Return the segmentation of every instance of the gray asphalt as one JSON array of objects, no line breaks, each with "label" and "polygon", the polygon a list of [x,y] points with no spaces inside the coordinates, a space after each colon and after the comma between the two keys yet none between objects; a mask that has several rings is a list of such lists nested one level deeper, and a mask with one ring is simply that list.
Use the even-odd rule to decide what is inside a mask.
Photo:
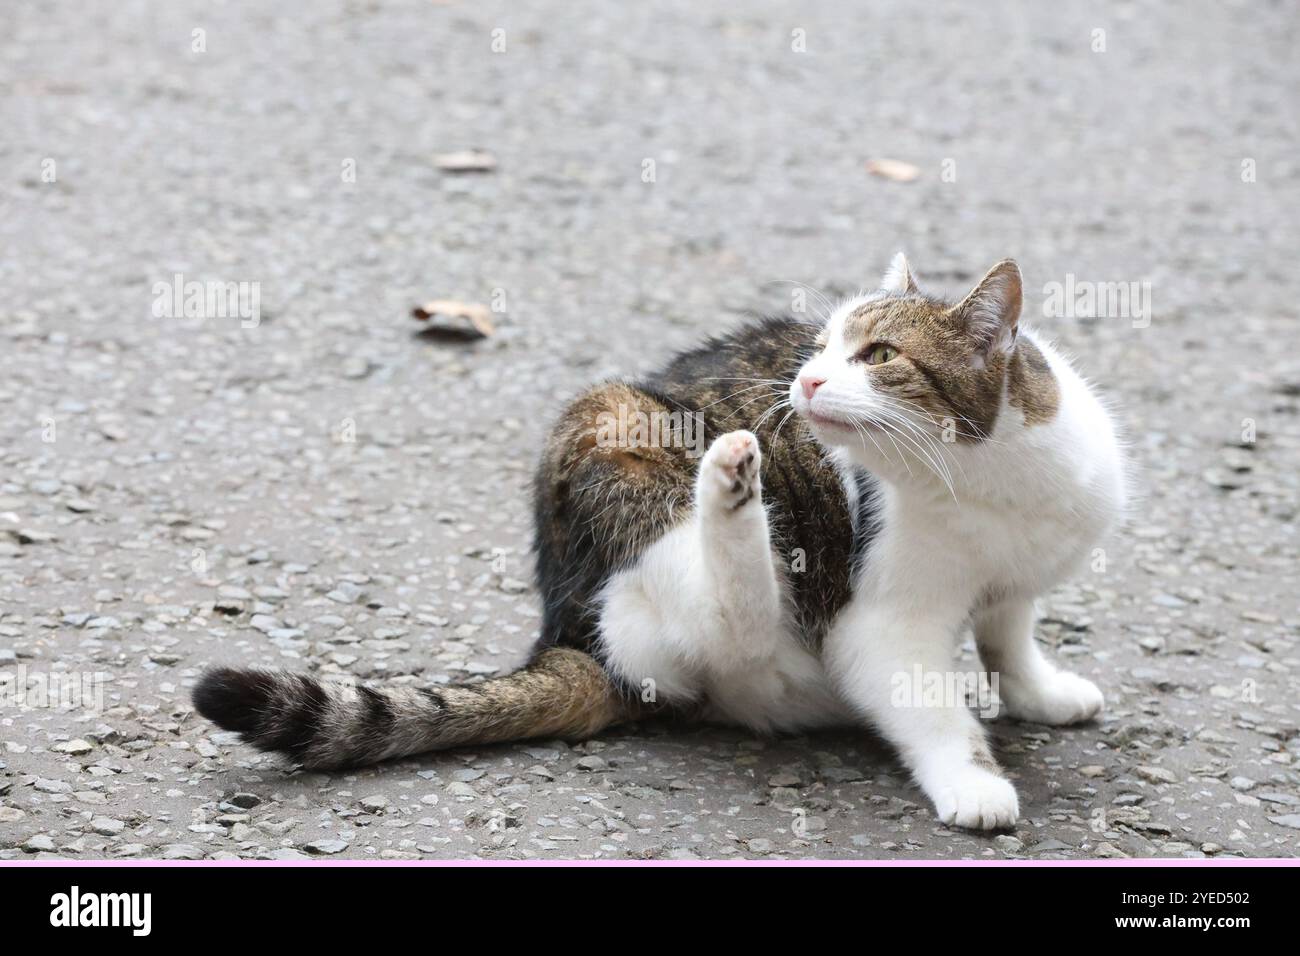
[{"label": "gray asphalt", "polygon": [[[1285,3],[1081,4],[820,4],[806,12],[773,2],[648,4],[325,2],[294,10],[250,3],[9,3],[0,17],[0,408],[0,677],[50,682],[57,673],[99,675],[102,707],[0,703],[0,858],[176,857],[539,858],[1295,856],[1300,844],[1297,561],[1300,371],[1297,355],[1297,16]],[[1108,695],[1100,724],[1061,730],[997,721],[993,732],[1022,797],[1016,832],[990,837],[944,828],[883,747],[861,732],[764,741],[727,729],[628,728],[576,746],[547,741],[414,759],[350,774],[289,774],[193,714],[187,692],[204,665],[237,662],[423,684],[503,671],[518,663],[536,629],[526,489],[542,429],[564,399],[600,376],[641,372],[695,339],[758,312],[790,308],[792,281],[838,295],[871,285],[898,248],[932,287],[957,295],[999,257],[1017,257],[1027,279],[1026,313],[1110,396],[1125,427],[1143,496],[1097,570],[1050,595],[1039,637]],[[1043,315],[1048,282],[1150,282],[1151,321]],[[156,285],[184,279],[258,283],[261,320],[155,315]],[[417,338],[411,306],[436,297],[498,305],[496,336],[471,346]],[[490,173],[449,173],[434,158],[473,147],[497,158]],[[879,158],[915,164],[917,179],[898,183],[866,171]]]}]

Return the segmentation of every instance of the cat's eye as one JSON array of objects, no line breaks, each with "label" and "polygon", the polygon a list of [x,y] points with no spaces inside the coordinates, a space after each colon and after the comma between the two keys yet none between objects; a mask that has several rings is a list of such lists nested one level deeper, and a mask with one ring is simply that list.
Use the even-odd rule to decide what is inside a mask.
[{"label": "cat's eye", "polygon": [[870,347],[865,354],[865,360],[867,365],[877,365],[886,363],[898,357],[899,353],[896,349],[890,346],[882,344],[878,344]]}]

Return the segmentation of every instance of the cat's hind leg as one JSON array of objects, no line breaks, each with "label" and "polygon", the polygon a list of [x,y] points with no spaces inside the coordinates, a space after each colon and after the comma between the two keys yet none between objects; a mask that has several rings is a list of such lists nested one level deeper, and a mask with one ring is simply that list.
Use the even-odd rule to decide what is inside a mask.
[{"label": "cat's hind leg", "polygon": [[757,634],[769,631],[782,620],[782,597],[761,490],[761,453],[757,438],[747,430],[724,434],[713,442],[700,464],[696,486],[695,536],[699,547],[704,587],[717,597],[717,612],[724,618],[718,622],[723,636],[741,641],[741,654]]},{"label": "cat's hind leg", "polygon": [[710,632],[699,637],[707,661],[709,715],[715,719],[744,724],[757,731],[796,730],[847,722],[849,711],[833,691],[820,660],[801,643],[788,606],[784,566],[775,553],[761,487],[761,454],[756,437],[746,430],[725,434],[713,442],[698,471],[696,494],[696,538],[701,555],[703,583],[712,596]]},{"label": "cat's hind leg", "polygon": [[[807,669],[814,680],[817,663],[790,642],[779,577],[761,493],[761,452],[756,437],[741,430],[718,437],[701,460],[696,477],[694,506],[687,517],[647,548],[637,564],[613,576],[602,594],[601,630],[603,655],[608,665],[629,685],[663,695],[668,703],[708,702],[716,714],[758,727],[771,726],[770,710],[781,707],[783,670]],[[786,673],[784,686],[796,685],[804,675]],[[809,660],[785,661],[794,654]]]}]

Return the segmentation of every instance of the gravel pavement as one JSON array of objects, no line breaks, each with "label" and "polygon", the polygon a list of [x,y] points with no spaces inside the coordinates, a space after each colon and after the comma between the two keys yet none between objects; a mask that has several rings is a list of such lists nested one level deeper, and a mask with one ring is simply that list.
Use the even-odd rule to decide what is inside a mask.
[{"label": "gravel pavement", "polygon": [[[1287,3],[923,4],[657,3],[323,2],[302,6],[123,2],[108,4],[10,2],[0,22],[0,690],[0,858],[910,858],[1296,856],[1300,846],[1300,616],[1296,526],[1299,477],[1297,14]],[[644,371],[687,343],[757,312],[792,308],[794,282],[838,296],[873,283],[898,248],[931,286],[958,295],[1001,256],[1017,257],[1027,278],[1026,315],[1106,390],[1126,428],[1142,497],[1088,573],[1049,596],[1038,635],[1063,661],[1101,684],[1109,703],[1101,723],[1066,730],[996,721],[997,748],[1020,790],[1023,818],[1013,833],[985,836],[944,828],[884,747],[860,731],[764,741],[733,730],[645,725],[575,745],[544,741],[433,755],[348,774],[290,773],[193,714],[188,692],[204,665],[236,662],[423,685],[506,671],[519,662],[538,626],[526,492],[542,431],[567,397],[599,377]],[[411,307],[439,297],[493,307],[494,337],[466,345],[418,335]],[[1096,316],[1052,305],[1051,284],[1136,283],[1127,308]],[[247,309],[178,310],[168,291],[180,282],[240,283]],[[446,155],[475,148],[496,159],[488,171],[448,170]],[[909,164],[901,180],[867,170],[881,158]]]}]

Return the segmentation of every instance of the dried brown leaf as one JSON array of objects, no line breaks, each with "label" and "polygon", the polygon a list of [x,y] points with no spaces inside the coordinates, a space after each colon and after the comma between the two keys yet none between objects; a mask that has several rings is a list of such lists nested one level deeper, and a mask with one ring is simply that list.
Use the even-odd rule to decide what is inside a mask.
[{"label": "dried brown leaf", "polygon": [[497,160],[491,153],[478,149],[469,149],[440,154],[436,155],[433,160],[436,167],[444,171],[454,173],[487,172],[493,171],[497,165]]},{"label": "dried brown leaf", "polygon": [[917,166],[903,161],[891,159],[876,159],[867,162],[867,170],[877,176],[899,182],[909,182],[915,180],[920,174],[920,170]]},{"label": "dried brown leaf", "polygon": [[489,308],[479,303],[469,303],[452,300],[432,300],[412,309],[412,317],[422,321],[433,320],[424,331],[432,337],[472,340],[491,336],[496,333]]}]

